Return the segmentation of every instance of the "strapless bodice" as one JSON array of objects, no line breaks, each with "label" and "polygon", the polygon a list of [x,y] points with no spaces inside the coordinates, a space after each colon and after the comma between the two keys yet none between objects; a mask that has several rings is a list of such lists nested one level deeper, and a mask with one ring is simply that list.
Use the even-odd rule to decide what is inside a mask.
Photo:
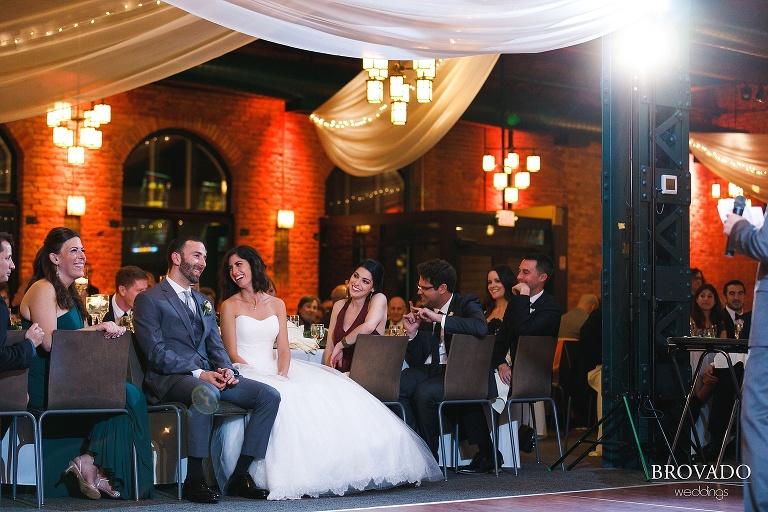
[{"label": "strapless bodice", "polygon": [[274,343],[279,332],[279,322],[277,316],[272,315],[263,320],[259,320],[249,316],[242,315],[235,317],[235,321],[238,355],[251,365],[258,365],[265,362],[270,362],[275,360],[274,348]]}]

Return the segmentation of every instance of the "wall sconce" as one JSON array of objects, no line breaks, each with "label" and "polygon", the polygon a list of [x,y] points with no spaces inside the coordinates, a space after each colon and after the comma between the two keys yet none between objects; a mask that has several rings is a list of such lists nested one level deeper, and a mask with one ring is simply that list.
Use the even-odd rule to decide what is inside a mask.
[{"label": "wall sconce", "polygon": [[743,195],[743,189],[733,183],[729,183],[728,186],[728,193],[730,197],[735,197],[739,195]]},{"label": "wall sconce", "polygon": [[294,226],[294,210],[278,210],[277,217],[277,227],[281,229],[292,229]]},{"label": "wall sconce", "polygon": [[355,228],[355,232],[359,234],[366,234],[370,233],[372,227],[368,224],[362,224],[360,225],[356,225]]},{"label": "wall sconce", "polygon": [[66,211],[67,215],[74,216],[83,216],[86,211],[86,201],[85,196],[79,195],[68,195],[67,200],[67,206]]},{"label": "wall sconce", "polygon": [[711,189],[711,194],[713,198],[720,198],[721,196],[721,187],[719,183],[713,183]]}]

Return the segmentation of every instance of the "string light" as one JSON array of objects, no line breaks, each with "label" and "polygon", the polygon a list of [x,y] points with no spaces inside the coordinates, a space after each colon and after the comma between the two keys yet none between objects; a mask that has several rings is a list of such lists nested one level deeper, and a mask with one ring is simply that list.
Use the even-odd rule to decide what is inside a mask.
[{"label": "string light", "polygon": [[58,29],[50,29],[38,32],[33,30],[29,32],[27,36],[19,35],[0,40],[0,47],[12,44],[18,45],[44,38],[66,33],[76,29],[84,29],[87,27],[96,25],[106,17],[122,13],[127,13],[135,9],[153,6],[161,6],[161,0],[157,0],[149,4],[139,3],[132,7],[131,4],[121,4],[124,10],[115,12],[111,11],[105,11],[103,15],[89,16],[82,19],[70,21],[60,24]]},{"label": "string light", "polygon": [[314,113],[310,115],[310,120],[319,126],[329,129],[342,129],[363,126],[381,118],[384,111],[388,109],[390,106],[385,104],[378,107],[376,114],[372,116],[366,116],[358,120],[326,120],[323,118],[315,115]]},{"label": "string light", "polygon": [[741,161],[719,155],[716,150],[711,150],[703,144],[698,142],[691,138],[689,141],[689,146],[693,148],[701,150],[707,156],[714,159],[718,162],[729,166],[733,168],[737,168],[747,172],[749,172],[758,176],[763,176],[768,174],[768,171],[759,169],[753,165],[747,164]]},{"label": "string light", "polygon": [[328,207],[339,206],[343,204],[348,204],[356,202],[358,203],[374,199],[378,196],[385,196],[400,193],[401,189],[400,187],[395,187],[391,188],[385,188],[376,190],[360,195],[352,195],[348,198],[328,202]]}]

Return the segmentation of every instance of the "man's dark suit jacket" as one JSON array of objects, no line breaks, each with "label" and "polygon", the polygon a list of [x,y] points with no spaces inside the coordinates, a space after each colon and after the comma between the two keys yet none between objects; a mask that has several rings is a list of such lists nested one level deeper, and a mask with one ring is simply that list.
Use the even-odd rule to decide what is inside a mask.
[{"label": "man's dark suit jacket", "polygon": [[[723,308],[723,315],[724,319],[723,322],[728,338],[735,339],[735,329],[734,322],[731,318],[730,314],[726,308]],[[742,330],[740,334],[740,339],[749,339],[749,335],[751,324],[752,312],[750,311],[743,314],[742,318],[744,322]]]},{"label": "man's dark suit jacket", "polygon": [[113,321],[115,321],[114,311],[113,307],[113,303],[114,295],[110,295],[109,298],[109,307],[108,311],[105,315],[102,320],[102,322]]},{"label": "man's dark suit jacket", "polygon": [[0,372],[27,368],[31,365],[34,350],[33,344],[26,340],[21,343],[13,345],[6,345],[8,328],[10,324],[10,314],[4,299],[0,298]]},{"label": "man's dark suit jacket", "polygon": [[[544,292],[532,306],[528,295],[514,295],[507,306],[500,329],[497,333],[492,360],[492,368],[496,368],[505,361],[507,351],[510,351],[510,360],[513,364],[519,336],[524,335],[549,336],[557,337],[560,325],[561,310],[554,297]],[[533,308],[533,313],[529,312]]]},{"label": "man's dark suit jacket", "polygon": [[[445,319],[444,338],[447,352],[450,348],[450,343],[453,334],[468,334],[483,338],[487,333],[487,323],[480,303],[477,297],[471,294],[465,296],[454,293],[448,309],[448,314]],[[439,342],[439,330],[432,331],[432,325],[428,322],[422,322],[416,337],[409,341],[406,353],[406,361],[411,368],[425,367],[424,361],[431,355],[434,341]]]}]

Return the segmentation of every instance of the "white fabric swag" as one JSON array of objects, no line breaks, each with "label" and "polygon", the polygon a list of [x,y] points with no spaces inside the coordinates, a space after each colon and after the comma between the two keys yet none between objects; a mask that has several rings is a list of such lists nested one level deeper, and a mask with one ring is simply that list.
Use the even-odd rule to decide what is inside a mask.
[{"label": "white fabric swag", "polygon": [[719,177],[738,186],[744,190],[745,195],[756,198],[764,202],[768,202],[768,134],[724,133],[691,133],[689,148],[691,153],[706,167]]}]

